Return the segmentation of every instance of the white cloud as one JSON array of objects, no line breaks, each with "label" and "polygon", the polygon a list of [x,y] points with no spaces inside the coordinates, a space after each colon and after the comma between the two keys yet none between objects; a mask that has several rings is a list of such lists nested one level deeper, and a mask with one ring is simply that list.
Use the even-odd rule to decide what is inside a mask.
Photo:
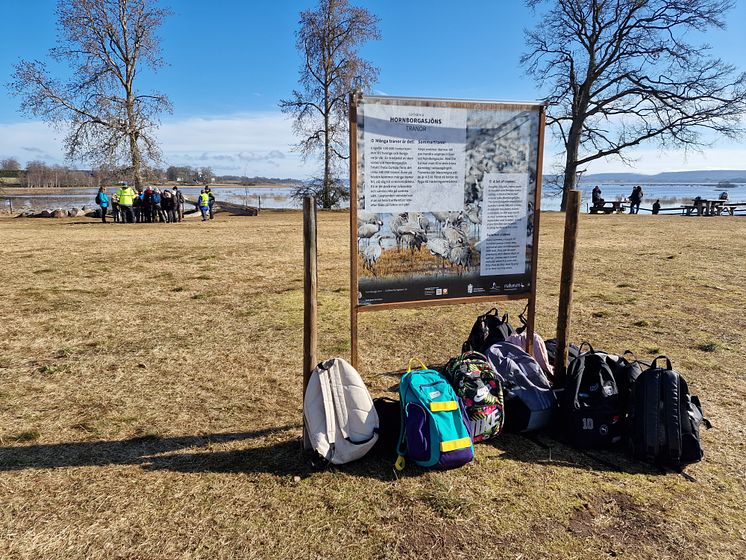
[{"label": "white cloud", "polygon": [[62,163],[64,158],[62,141],[65,136],[44,123],[35,121],[9,124],[0,123],[0,158],[9,157],[17,157],[22,164],[32,160],[41,160],[51,163]]},{"label": "white cloud", "polygon": [[[304,162],[291,146],[297,141],[292,132],[291,122],[284,114],[268,112],[192,118],[163,122],[157,133],[163,152],[165,164],[201,166],[211,166],[217,174],[241,174],[280,177],[307,178],[318,173],[318,164],[313,161]],[[16,157],[23,163],[35,159],[41,159],[50,163],[64,163],[63,133],[56,131],[44,122],[32,121],[21,123],[0,123],[0,157]]]},{"label": "white cloud", "polygon": [[[197,117],[164,122],[158,132],[166,164],[200,166],[210,166],[217,174],[239,174],[281,177],[307,178],[319,173],[319,165],[316,161],[303,162],[292,146],[295,142],[290,119],[278,112],[258,112],[228,115]],[[636,160],[631,168],[614,159],[593,162],[589,167],[589,173],[612,172],[631,172],[651,173],[704,169],[746,169],[746,145],[735,143],[721,144],[701,152],[663,152],[654,148],[639,149],[627,154]],[[15,156],[24,164],[30,160],[39,159],[52,163],[64,163],[62,142],[64,135],[42,122],[33,121],[20,123],[0,123],[0,158]],[[548,135],[546,147],[545,172],[551,173],[557,146]]]},{"label": "white cloud", "polygon": [[314,174],[316,167],[314,162],[303,162],[298,154],[291,149],[296,140],[292,133],[291,120],[280,113],[269,112],[265,113],[253,113],[208,117],[196,117],[163,123],[158,132],[165,159],[168,163],[198,166],[210,166],[219,174],[237,174],[306,178]]},{"label": "white cloud", "polygon": [[[632,162],[630,166],[615,158],[610,158],[596,160],[587,165],[587,173],[632,173],[655,174],[663,172],[702,170],[741,170],[746,169],[746,144],[730,143],[721,142],[719,145],[699,151],[665,151],[654,147],[631,150],[624,152],[625,157]],[[548,140],[545,146],[545,156],[544,173],[555,173],[564,165],[564,154],[559,155],[559,147]]]}]

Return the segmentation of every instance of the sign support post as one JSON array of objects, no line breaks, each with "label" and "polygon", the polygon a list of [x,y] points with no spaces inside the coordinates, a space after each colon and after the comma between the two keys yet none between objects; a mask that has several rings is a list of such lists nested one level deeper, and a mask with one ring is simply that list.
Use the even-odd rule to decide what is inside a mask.
[{"label": "sign support post", "polygon": [[534,207],[536,210],[533,216],[533,249],[531,257],[531,293],[528,302],[526,337],[526,350],[529,355],[533,353],[535,325],[538,264],[538,249],[540,222],[540,209],[542,182],[543,152],[546,112],[545,106],[540,108],[539,123],[537,146],[537,160],[536,167],[537,171],[534,198]]},{"label": "sign support post", "polygon": [[[317,266],[317,248],[316,199],[311,196],[305,196],[303,202],[304,261],[304,327],[303,350],[303,402],[310,377],[310,374],[317,362],[317,285],[318,281]],[[304,420],[303,433],[304,449],[309,450],[310,445]]]},{"label": "sign support post", "polygon": [[350,338],[351,364],[356,370],[358,366],[358,287],[357,282],[358,272],[357,246],[358,242],[357,229],[357,185],[358,175],[357,162],[358,158],[357,149],[357,99],[359,95],[359,91],[352,91],[349,96],[349,115],[350,191]]}]

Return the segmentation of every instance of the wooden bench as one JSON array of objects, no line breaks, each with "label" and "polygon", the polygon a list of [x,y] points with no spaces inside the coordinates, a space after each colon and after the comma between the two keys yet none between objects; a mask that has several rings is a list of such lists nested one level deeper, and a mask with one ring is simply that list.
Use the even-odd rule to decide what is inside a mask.
[{"label": "wooden bench", "polygon": [[736,202],[730,203],[728,201],[724,201],[724,203],[718,207],[716,211],[717,215],[721,215],[725,213],[734,216],[736,211],[741,209],[746,208],[746,203],[743,202],[737,203]]},{"label": "wooden bench", "polygon": [[729,202],[726,200],[713,200],[703,199],[701,200],[694,200],[693,204],[689,204],[682,206],[682,213],[688,216],[690,216],[696,212],[696,215],[713,216],[726,214],[735,215],[735,211],[740,209],[746,207],[746,203],[742,202]]}]

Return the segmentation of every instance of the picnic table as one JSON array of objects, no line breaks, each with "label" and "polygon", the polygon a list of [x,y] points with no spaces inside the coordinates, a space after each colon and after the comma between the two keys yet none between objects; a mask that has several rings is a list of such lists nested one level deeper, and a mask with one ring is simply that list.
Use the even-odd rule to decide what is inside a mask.
[{"label": "picnic table", "polygon": [[684,211],[687,216],[692,215],[696,210],[696,214],[700,216],[706,216],[721,215],[725,206],[728,206],[727,210],[732,214],[734,205],[729,205],[727,200],[721,199],[710,199],[696,198],[692,200],[692,204],[684,205]]},{"label": "picnic table", "polygon": [[589,212],[592,214],[602,213],[604,214],[619,213],[623,213],[625,210],[624,201],[605,201],[601,204],[595,204],[590,207]]}]

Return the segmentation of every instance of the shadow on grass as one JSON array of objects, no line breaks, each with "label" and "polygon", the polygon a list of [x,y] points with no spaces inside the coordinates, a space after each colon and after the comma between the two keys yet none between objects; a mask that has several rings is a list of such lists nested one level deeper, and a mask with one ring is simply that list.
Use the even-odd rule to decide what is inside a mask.
[{"label": "shadow on grass", "polygon": [[287,426],[269,428],[248,432],[213,434],[194,436],[170,437],[147,436],[115,441],[95,441],[68,443],[26,445],[7,447],[0,447],[0,471],[32,469],[116,465],[150,464],[161,454],[178,451],[182,449],[247,440],[258,439],[275,433],[299,429],[300,425],[285,425]]},{"label": "shadow on grass", "polygon": [[[353,476],[367,477],[382,480],[394,480],[393,468],[394,458],[371,453],[361,460],[341,467],[316,467],[312,463],[310,454],[303,452],[301,437],[294,436],[258,447],[230,451],[210,450],[176,453],[180,450],[234,442],[260,439],[272,434],[299,430],[299,424],[246,432],[163,438],[152,436],[115,441],[104,441],[27,445],[0,447],[0,472],[33,469],[46,469],[93,466],[128,465],[139,465],[148,470],[167,470],[190,473],[214,472],[219,473],[260,473],[282,476],[288,475],[307,476],[319,471],[329,469],[339,470]],[[416,476],[425,472],[415,467],[407,470],[407,476]]]},{"label": "shadow on grass", "polygon": [[[395,458],[389,458],[370,453],[360,460],[340,466],[312,464],[311,455],[302,450],[302,443],[300,437],[261,447],[240,450],[164,455],[148,458],[143,465],[152,470],[169,470],[190,473],[212,472],[217,473],[244,473],[267,474],[278,476],[297,476],[306,477],[322,471],[334,471],[350,475],[375,479],[385,481],[394,480],[393,466]],[[407,476],[417,476],[425,472],[418,468],[407,468]]]},{"label": "shadow on grass", "polygon": [[566,444],[548,434],[528,434],[504,433],[489,442],[504,453],[499,458],[535,464],[541,464],[571,468],[578,468],[609,472],[622,472],[630,474],[666,474],[665,470],[659,467],[630,459],[624,452],[623,447],[613,449],[577,449]]},{"label": "shadow on grass", "polygon": [[[115,441],[92,441],[86,442],[24,445],[0,447],[0,472],[20,470],[119,465],[139,465],[148,470],[167,470],[189,473],[213,472],[218,473],[251,473],[281,476],[308,476],[321,470],[335,470],[351,475],[386,481],[394,480],[396,476],[393,471],[394,455],[371,452],[360,460],[343,466],[313,466],[310,454],[303,452],[300,436],[287,434],[281,440],[254,447],[232,450],[209,450],[209,446],[241,441],[259,440],[269,435],[298,430],[300,425],[286,425],[257,431],[163,438],[151,436]],[[493,460],[511,460],[527,463],[635,474],[665,474],[664,469],[629,459],[621,450],[578,450],[546,435],[502,433],[498,438],[476,446],[477,458],[481,445],[492,445],[503,453]],[[404,477],[416,477],[428,472],[414,465],[407,465]]]}]

